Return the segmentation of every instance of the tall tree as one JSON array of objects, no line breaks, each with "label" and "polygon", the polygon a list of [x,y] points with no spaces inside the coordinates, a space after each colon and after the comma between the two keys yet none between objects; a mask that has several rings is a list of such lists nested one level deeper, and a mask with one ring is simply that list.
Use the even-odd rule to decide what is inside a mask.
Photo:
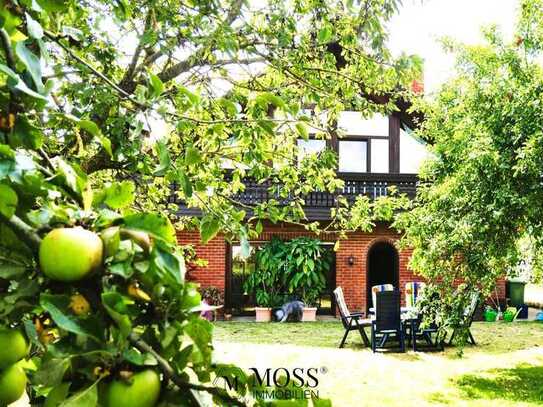
[{"label": "tall tree", "polygon": [[[242,401],[208,384],[218,367],[223,374],[232,374],[228,367],[211,365],[211,326],[195,313],[200,300],[194,286],[184,281],[184,259],[191,254],[177,247],[165,197],[171,193],[170,183],[177,182],[179,197],[204,211],[204,218],[187,220],[198,227],[205,242],[223,228],[245,240],[259,232],[258,219],[304,222],[303,195],[312,190],[335,190],[342,184],[335,176],[336,157],[331,152],[297,161],[296,139],[310,137],[329,138],[340,111],[350,108],[367,114],[392,111],[403,90],[420,68],[417,58],[392,58],[386,47],[385,21],[398,9],[396,0],[263,2],[225,1],[138,1],[4,0],[0,12],[0,323],[4,329],[23,329],[32,344],[32,359],[37,370],[29,370],[31,400],[38,401],[46,395],[54,403],[67,398],[68,405],[96,405],[100,387],[111,397],[115,380],[138,381],[136,374],[149,366],[162,373],[162,402],[199,404],[199,392],[211,393],[217,401],[240,405]],[[270,180],[291,203],[285,207],[272,200],[247,209],[233,198],[248,176],[260,182]],[[361,198],[351,209],[345,202],[338,210],[337,225],[344,228],[369,228],[371,217],[392,214],[390,201],[374,205]],[[104,244],[97,244],[98,233]]]},{"label": "tall tree", "polygon": [[[420,107],[425,112],[425,121],[418,134],[429,142],[433,157],[421,174],[422,184],[413,211],[401,215],[397,225],[405,230],[404,245],[414,247],[411,266],[434,283],[442,297],[441,317],[447,321],[449,315],[459,316],[469,297],[463,294],[479,288],[485,297],[493,293],[497,279],[513,272],[520,258],[528,253],[519,253],[519,238],[530,239],[537,260],[540,256],[543,233],[541,221],[542,184],[543,108],[542,102],[543,74],[541,55],[543,44],[543,1],[525,0],[520,3],[515,36],[506,41],[495,26],[483,31],[487,43],[480,45],[463,45],[450,40],[444,44],[457,54],[457,72],[454,78],[443,86],[435,98]],[[450,312],[455,307],[459,312]]]}]

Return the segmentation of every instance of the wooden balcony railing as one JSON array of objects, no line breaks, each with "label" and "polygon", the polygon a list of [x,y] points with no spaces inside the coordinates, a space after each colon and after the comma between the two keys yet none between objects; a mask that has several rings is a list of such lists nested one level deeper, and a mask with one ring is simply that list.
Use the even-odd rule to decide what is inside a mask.
[{"label": "wooden balcony railing", "polygon": [[[415,195],[418,179],[416,174],[363,173],[362,173],[339,173],[338,175],[344,182],[344,188],[333,193],[315,191],[304,196],[306,213],[313,214],[309,217],[316,219],[326,219],[330,217],[329,208],[336,207],[336,198],[341,195],[346,198],[349,202],[353,202],[357,196],[364,195],[373,200],[389,194],[389,188],[394,185],[400,193],[405,194],[412,199]],[[290,198],[280,197],[279,192],[280,186],[275,186],[269,181],[259,183],[248,178],[245,182],[245,190],[232,197],[238,202],[248,205],[253,205],[273,199],[284,205],[289,204]],[[184,203],[172,195],[170,202],[179,204],[179,215],[197,215],[199,211],[186,207]]]}]

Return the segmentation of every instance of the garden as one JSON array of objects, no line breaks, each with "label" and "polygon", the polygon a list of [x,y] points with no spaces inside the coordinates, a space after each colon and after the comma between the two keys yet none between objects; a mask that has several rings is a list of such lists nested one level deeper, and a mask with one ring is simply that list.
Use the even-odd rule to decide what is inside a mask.
[{"label": "garden", "polygon": [[475,322],[471,327],[478,346],[466,346],[461,357],[456,347],[446,347],[444,352],[391,353],[374,355],[357,337],[347,342],[345,349],[338,350],[337,346],[343,332],[343,326],[337,321],[291,324],[276,324],[271,328],[265,325],[243,322],[216,322],[214,331],[216,354],[223,360],[232,361],[243,367],[284,367],[291,368],[308,365],[320,368],[325,367],[326,373],[319,375],[320,397],[332,399],[335,405],[349,405],[374,406],[377,399],[381,405],[400,406],[404,405],[529,406],[541,405],[543,401],[543,392],[540,385],[543,372],[543,324],[535,322]]},{"label": "garden", "polygon": [[[543,0],[519,0],[512,34],[488,26],[477,45],[444,38],[442,46],[457,59],[451,76],[430,93],[424,94],[424,59],[414,53],[392,51],[389,34],[405,3],[399,0],[336,0],[332,1],[154,0],[0,0],[0,406],[95,407],[400,405],[533,405],[542,403],[542,322],[519,320],[526,302],[501,291],[503,279],[522,278],[537,287],[543,279],[543,228],[541,224],[543,149]],[[367,258],[369,268],[380,271],[372,284],[337,284],[333,271],[358,279]],[[239,309],[250,308],[259,323],[240,323],[230,314],[232,281],[236,282]],[[374,128],[346,129],[344,117]],[[378,261],[356,249],[371,246]],[[420,166],[406,166],[406,159],[421,158]],[[485,322],[473,321],[483,306]],[[425,26],[409,21],[409,31]],[[384,274],[398,281],[377,281]],[[323,308],[331,315],[318,320]],[[363,305],[362,313],[347,305]],[[382,352],[391,342],[395,351]]]}]

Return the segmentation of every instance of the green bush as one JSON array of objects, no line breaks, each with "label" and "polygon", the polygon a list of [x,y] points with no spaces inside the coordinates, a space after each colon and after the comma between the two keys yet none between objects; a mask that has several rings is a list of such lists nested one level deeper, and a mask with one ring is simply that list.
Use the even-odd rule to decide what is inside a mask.
[{"label": "green bush", "polygon": [[305,237],[297,238],[290,241],[284,241],[274,236],[270,241],[257,250],[255,260],[256,266],[255,270],[249,277],[245,284],[245,290],[255,294],[257,305],[267,307],[278,306],[288,296],[297,297],[307,305],[312,306],[317,304],[320,295],[326,285],[325,271],[329,268],[331,261],[329,253],[322,248],[321,240]]}]

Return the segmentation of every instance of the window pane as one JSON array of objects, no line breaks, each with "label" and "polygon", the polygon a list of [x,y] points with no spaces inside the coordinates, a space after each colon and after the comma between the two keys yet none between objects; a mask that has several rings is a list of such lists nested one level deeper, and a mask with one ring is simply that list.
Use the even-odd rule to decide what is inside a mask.
[{"label": "window pane", "polygon": [[338,124],[338,127],[343,130],[346,134],[370,136],[383,136],[388,137],[389,133],[389,120],[388,116],[377,113],[370,118],[364,118],[360,112],[350,111],[344,111],[340,113]]},{"label": "window pane", "polygon": [[302,140],[297,140],[298,150],[298,160],[302,160],[306,156],[310,154],[316,154],[324,150],[326,146],[326,140],[309,139],[311,140]]},{"label": "window pane", "polygon": [[389,144],[388,140],[384,139],[371,139],[371,172],[380,173],[388,173],[389,167]]},{"label": "window pane", "polygon": [[339,172],[367,172],[367,141],[339,141]]}]

